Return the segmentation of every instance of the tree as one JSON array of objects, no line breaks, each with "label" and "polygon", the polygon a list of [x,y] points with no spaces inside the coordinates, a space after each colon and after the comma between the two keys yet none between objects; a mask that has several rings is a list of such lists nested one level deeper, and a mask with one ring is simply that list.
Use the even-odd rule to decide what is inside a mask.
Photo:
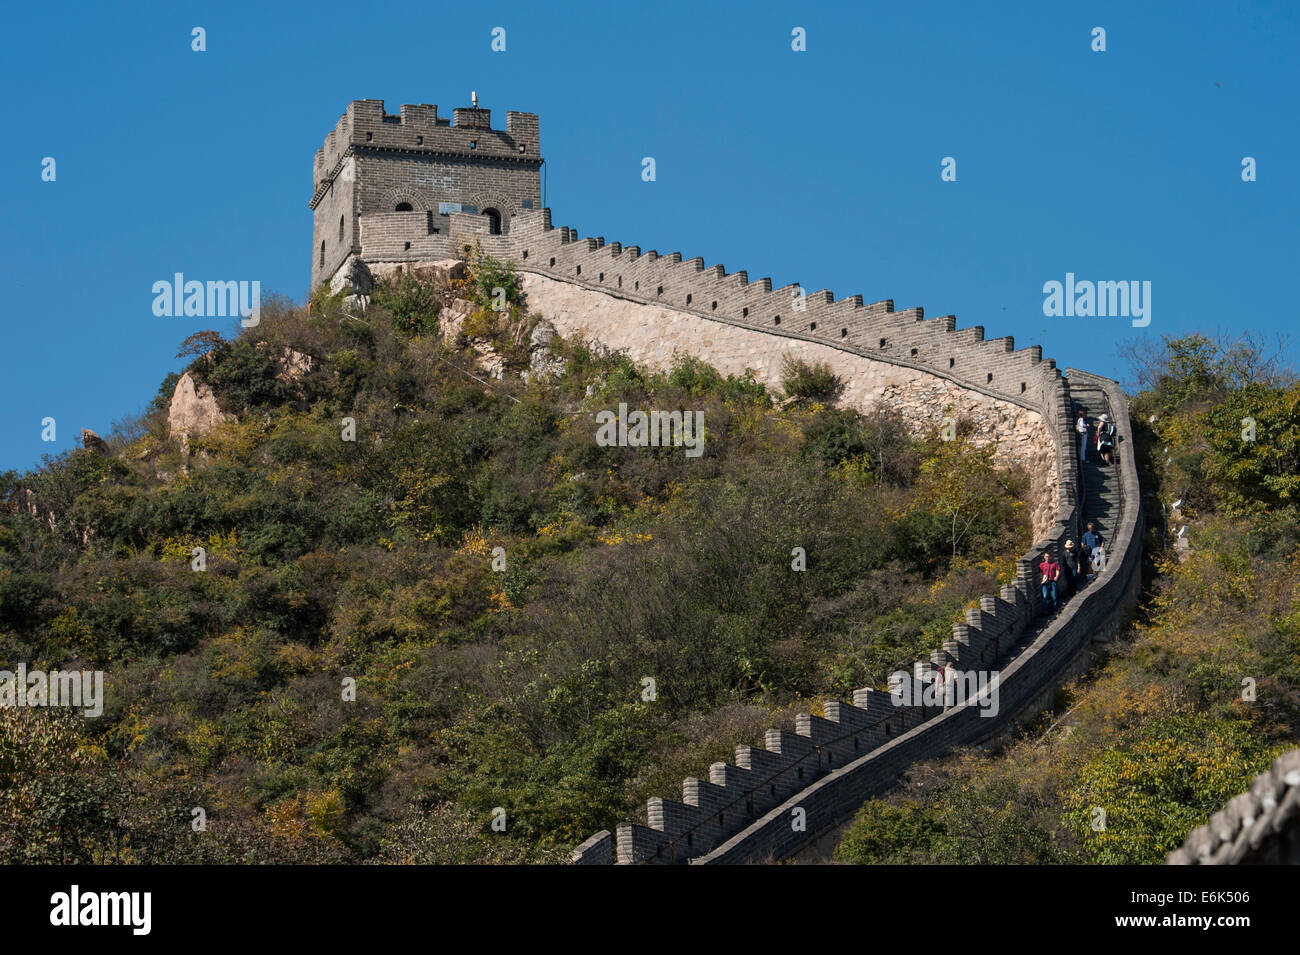
[{"label": "tree", "polygon": [[1206,479],[1212,483],[1229,511],[1236,513],[1255,513],[1300,502],[1300,384],[1282,391],[1254,384],[1233,393],[1221,404],[1203,416],[1203,424],[1209,447],[1204,463]]},{"label": "tree", "polygon": [[1181,337],[1165,336],[1156,344],[1144,339],[1130,342],[1121,349],[1121,355],[1130,363],[1140,391],[1140,404],[1164,416],[1183,410],[1198,410],[1223,400],[1232,392],[1255,384],[1281,388],[1294,382],[1295,374],[1283,364],[1284,341],[1268,344],[1256,334],[1246,333],[1234,338],[1221,334],[1213,337],[1199,332]]},{"label": "tree", "polygon": [[961,545],[979,519],[992,511],[998,499],[997,475],[993,463],[996,446],[991,444],[978,448],[963,439],[940,442],[929,457],[921,463],[916,502],[917,506],[942,515],[947,521],[953,556],[957,555]]},{"label": "tree", "polygon": [[1106,749],[1082,766],[1071,789],[1065,795],[1066,819],[1084,841],[1084,848],[1093,861],[1105,864],[1154,864],[1183,842],[1188,833],[1250,784],[1252,777],[1268,768],[1278,749],[1268,744],[1248,721],[1215,720],[1199,715],[1165,717],[1145,725],[1124,745]]},{"label": "tree", "polygon": [[219,332],[212,330],[201,330],[190,335],[182,343],[176,355],[177,358],[193,357],[200,358],[222,345],[224,341]]}]

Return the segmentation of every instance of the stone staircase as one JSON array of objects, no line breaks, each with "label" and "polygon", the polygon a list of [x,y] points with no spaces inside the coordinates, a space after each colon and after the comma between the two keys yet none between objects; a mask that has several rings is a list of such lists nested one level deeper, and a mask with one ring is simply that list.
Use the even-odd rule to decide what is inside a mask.
[{"label": "stone staircase", "polygon": [[[1112,539],[1122,517],[1122,502],[1118,455],[1130,449],[1116,447],[1116,465],[1104,465],[1096,451],[1094,432],[1090,430],[1087,462],[1079,463],[1077,457],[1077,436],[1074,448],[1074,462],[1079,471],[1081,488],[1079,532],[1076,547],[1088,522],[1092,521],[1106,543],[1109,558],[1114,558]],[[1070,398],[1085,411],[1091,430],[1103,412],[1114,418],[1104,391],[1096,385],[1073,382],[1070,387]],[[998,666],[1004,666],[1038,638],[1054,618],[1043,615],[1027,626],[1012,643],[1008,644],[997,660]],[[1079,600],[1087,584],[1077,592],[1069,596],[1063,591],[1058,594],[1062,613],[1070,613],[1070,604]]]},{"label": "stone staircase", "polygon": [[[1081,527],[1086,527],[1086,522],[1092,521],[1107,544],[1107,552],[1111,552],[1110,542],[1121,519],[1121,500],[1118,464],[1108,465],[1102,463],[1095,446],[1095,437],[1091,432],[1087,461],[1081,465],[1083,494]],[[1094,427],[1101,414],[1108,414],[1113,421],[1115,416],[1109,405],[1105,393],[1097,386],[1072,382],[1070,393],[1075,402],[1084,409],[1090,424]],[[1131,448],[1116,448],[1116,454],[1131,453]]]}]

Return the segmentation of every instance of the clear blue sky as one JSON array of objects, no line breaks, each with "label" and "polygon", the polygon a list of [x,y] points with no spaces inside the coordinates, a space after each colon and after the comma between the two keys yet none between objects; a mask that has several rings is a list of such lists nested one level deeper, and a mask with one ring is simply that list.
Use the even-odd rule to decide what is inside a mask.
[{"label": "clear blue sky", "polygon": [[[1124,377],[1116,346],[1134,336],[1205,330],[1288,332],[1294,325],[1298,262],[1300,17],[1291,3],[727,3],[332,4],[314,3],[18,4],[6,10],[3,76],[9,133],[2,156],[5,339],[0,347],[0,468],[25,468],[146,405],[170,370],[179,341],[214,320],[154,317],[151,284],[178,271],[199,279],[252,279],[301,301],[310,277],[312,155],[351,99],[466,106],[472,88],[501,124],[508,109],[538,112],[554,224],[749,272],[751,278],[894,301],[1043,348],[1059,364]],[[1152,281],[1152,325],[1140,331],[1124,318],[1044,318],[1042,284],[1070,271],[1082,279]],[[40,420],[57,419],[58,443],[42,443]],[[942,157],[957,159],[957,182],[940,182]],[[641,157],[656,157],[658,181],[641,181]],[[207,52],[191,52],[191,27],[206,28]],[[1258,182],[1241,181],[1242,157],[1256,157]],[[1107,29],[1107,52],[1090,50],[1092,27]],[[807,52],[791,51],[791,28],[807,29]],[[491,30],[506,27],[507,52],[491,52]],[[44,156],[57,159],[57,181],[40,181]]]}]

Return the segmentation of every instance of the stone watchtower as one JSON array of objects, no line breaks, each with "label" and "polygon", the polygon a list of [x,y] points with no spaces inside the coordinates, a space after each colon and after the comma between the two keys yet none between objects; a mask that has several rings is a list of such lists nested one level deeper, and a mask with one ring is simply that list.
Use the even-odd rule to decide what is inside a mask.
[{"label": "stone watchtower", "polygon": [[[402,105],[400,115],[386,114],[383,100],[353,100],[314,157],[312,207],[314,213],[311,288],[330,280],[351,255],[371,264],[433,261],[454,255],[453,214],[460,213],[478,217],[472,232],[506,234],[515,215],[541,209],[539,124],[536,113],[507,112],[505,131],[491,128],[491,110],[478,108],[475,96],[473,108],[455,108],[451,119],[440,118],[437,105]],[[464,216],[456,216],[457,232],[465,232]]]}]

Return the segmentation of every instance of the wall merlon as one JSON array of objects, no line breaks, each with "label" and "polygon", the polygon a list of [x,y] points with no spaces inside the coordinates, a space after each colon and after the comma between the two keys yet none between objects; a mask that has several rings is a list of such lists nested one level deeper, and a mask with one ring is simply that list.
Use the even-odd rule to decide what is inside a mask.
[{"label": "wall merlon", "polygon": [[796,762],[794,758],[781,755],[764,749],[743,746],[737,748],[736,761],[741,768],[750,769],[757,778],[755,782],[758,787],[766,786],[772,798],[799,788],[800,782],[794,772],[784,772]]},{"label": "wall merlon", "polygon": [[616,845],[617,861],[622,864],[666,864],[672,861],[658,853],[667,840],[661,832],[638,824],[625,822],[618,825],[616,829]]},{"label": "wall merlon", "polygon": [[709,781],[713,785],[737,792],[746,791],[752,788],[755,784],[756,774],[748,768],[720,761],[710,765],[709,772]]},{"label": "wall merlon", "polygon": [[826,714],[826,718],[838,724],[842,731],[865,729],[871,724],[870,714],[865,710],[837,700],[826,700],[823,707]]},{"label": "wall merlon", "polygon": [[727,787],[694,777],[687,777],[683,782],[683,802],[709,813],[714,813],[729,806],[735,799],[735,793],[729,792]]},{"label": "wall merlon", "polygon": [[765,745],[769,752],[778,754],[789,760],[797,760],[810,754],[813,749],[813,743],[808,738],[776,729],[768,729],[765,735]]},{"label": "wall merlon", "polygon": [[834,721],[804,713],[796,715],[795,730],[797,735],[809,738],[814,745],[821,746],[844,735],[845,730]]},{"label": "wall merlon", "polygon": [[671,839],[690,829],[703,823],[708,819],[710,812],[682,802],[653,797],[647,802],[647,814],[650,828],[658,830]]}]

